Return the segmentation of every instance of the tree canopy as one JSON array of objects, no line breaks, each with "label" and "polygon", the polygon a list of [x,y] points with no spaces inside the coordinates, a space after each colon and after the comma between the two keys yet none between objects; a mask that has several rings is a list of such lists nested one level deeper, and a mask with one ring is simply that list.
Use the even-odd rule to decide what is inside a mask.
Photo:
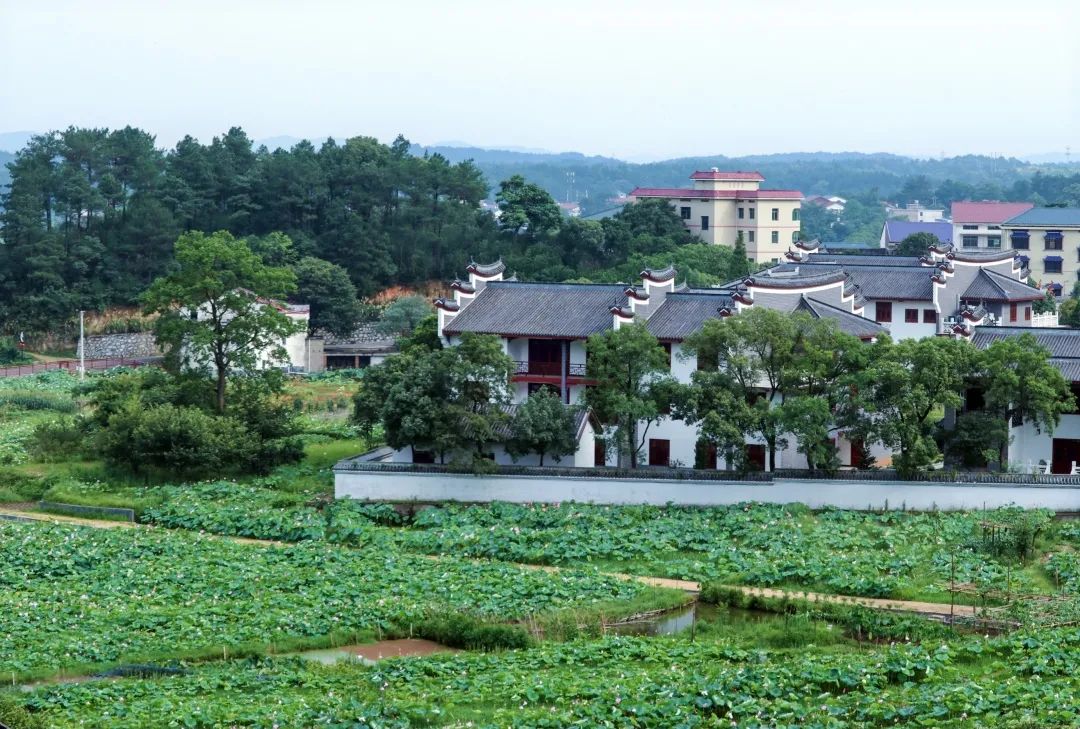
[{"label": "tree canopy", "polygon": [[254,371],[268,362],[284,361],[283,340],[302,326],[293,321],[270,300],[285,297],[295,289],[295,274],[288,268],[269,266],[243,241],[224,231],[209,235],[194,231],[183,235],[176,242],[176,266],[170,273],[155,280],[142,297],[145,312],[159,315],[155,322],[155,338],[181,366],[191,369],[216,372],[217,411],[225,412],[227,378],[234,371]]},{"label": "tree canopy", "polygon": [[588,337],[586,348],[587,377],[596,380],[596,385],[585,390],[584,401],[601,423],[614,428],[614,440],[620,454],[628,457],[630,467],[636,467],[650,427],[662,417],[671,404],[673,381],[669,375],[668,354],[643,324],[632,323]]}]

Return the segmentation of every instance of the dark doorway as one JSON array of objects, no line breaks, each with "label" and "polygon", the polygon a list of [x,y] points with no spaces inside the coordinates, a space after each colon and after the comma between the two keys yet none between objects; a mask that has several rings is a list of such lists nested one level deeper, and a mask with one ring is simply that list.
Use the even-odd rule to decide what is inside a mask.
[{"label": "dark doorway", "polygon": [[1051,472],[1055,474],[1070,474],[1073,461],[1080,463],[1080,440],[1076,439],[1064,439],[1054,438],[1052,442],[1052,455]]},{"label": "dark doorway", "polygon": [[747,462],[749,466],[749,470],[756,471],[764,471],[766,464],[766,452],[765,445],[761,444],[746,444],[746,454]]},{"label": "dark doorway", "polygon": [[606,444],[604,440],[600,439],[596,439],[594,442],[594,466],[601,467],[606,465]]},{"label": "dark doorway", "polygon": [[670,462],[670,441],[667,439],[650,439],[649,444],[649,465],[667,467]]}]

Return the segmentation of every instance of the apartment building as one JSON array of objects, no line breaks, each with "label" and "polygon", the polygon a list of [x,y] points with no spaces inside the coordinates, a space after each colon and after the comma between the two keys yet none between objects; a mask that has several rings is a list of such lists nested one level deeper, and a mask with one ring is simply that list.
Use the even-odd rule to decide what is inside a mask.
[{"label": "apartment building", "polygon": [[802,193],[796,190],[765,189],[760,187],[765,178],[759,172],[741,171],[723,171],[713,168],[707,171],[696,171],[691,176],[693,188],[655,188],[637,187],[630,194],[631,200],[664,199],[671,203],[691,233],[709,244],[733,246],[741,233],[750,259],[759,262],[779,262],[789,247],[799,239]]},{"label": "apartment building", "polygon": [[1069,295],[1080,274],[1080,208],[1030,208],[1000,224],[1008,246],[1029,266],[1032,277],[1040,288],[1052,291],[1056,296]]},{"label": "apartment building", "polygon": [[952,204],[952,245],[965,249],[980,248],[1000,249],[1003,245],[1002,223],[1033,208],[1032,203],[991,201],[957,201]]}]

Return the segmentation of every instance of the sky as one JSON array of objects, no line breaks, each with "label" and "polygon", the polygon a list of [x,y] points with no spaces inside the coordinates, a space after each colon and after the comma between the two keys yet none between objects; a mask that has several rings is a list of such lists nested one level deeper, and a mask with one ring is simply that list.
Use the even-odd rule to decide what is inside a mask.
[{"label": "sky", "polygon": [[423,145],[458,140],[485,147],[523,147],[607,155],[638,161],[695,155],[819,151],[889,152],[923,157],[972,153],[1017,156],[1080,150],[1080,4],[1072,0],[889,2],[869,0],[651,2],[462,0],[376,2],[371,0],[146,0],[36,1],[0,0],[0,132],[51,130],[68,126],[143,127],[169,147],[187,133],[205,141],[233,126],[241,126],[255,139],[284,135],[313,138],[369,135],[387,142],[400,133]]}]

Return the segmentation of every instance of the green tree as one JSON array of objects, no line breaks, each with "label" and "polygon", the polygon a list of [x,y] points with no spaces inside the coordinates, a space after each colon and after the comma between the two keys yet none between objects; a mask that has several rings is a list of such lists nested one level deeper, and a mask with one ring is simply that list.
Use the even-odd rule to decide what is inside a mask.
[{"label": "green tree", "polygon": [[1051,291],[1047,290],[1046,295],[1041,299],[1033,303],[1033,310],[1035,314],[1040,314],[1055,313],[1057,310],[1057,299]]},{"label": "green tree", "polygon": [[[981,355],[977,378],[982,387],[986,410],[996,415],[1005,422],[1030,422],[1039,430],[1052,434],[1059,423],[1061,415],[1075,411],[1076,403],[1068,383],[1058,368],[1051,364],[1049,350],[1039,345],[1034,336],[1025,332],[1019,336],[995,340]],[[1001,446],[1001,462],[1005,463],[1005,447]]]},{"label": "green tree", "polygon": [[418,296],[405,296],[395,300],[385,308],[376,327],[379,332],[385,335],[406,336],[412,333],[421,321],[432,315],[432,308],[425,298]]},{"label": "green tree", "polygon": [[496,198],[500,210],[499,225],[502,229],[510,231],[516,235],[520,234],[527,229],[530,237],[534,238],[546,232],[556,232],[560,226],[562,217],[560,209],[552,196],[544,189],[532,183],[527,182],[521,175],[515,175],[501,182]]},{"label": "green tree", "polygon": [[99,441],[102,453],[110,464],[124,466],[137,473],[149,471],[184,477],[237,471],[253,460],[257,450],[257,442],[238,420],[228,417],[218,417],[204,412],[197,408],[162,404],[144,410],[134,400],[120,412],[110,417]]},{"label": "green tree", "polygon": [[310,304],[309,330],[314,331],[324,330],[343,337],[352,334],[363,315],[356,291],[345,269],[322,259],[308,256],[300,259],[292,268],[297,280],[297,288],[294,297],[298,302]]},{"label": "green tree", "polygon": [[558,394],[546,388],[532,395],[523,403],[517,406],[510,424],[511,439],[506,443],[508,453],[515,458],[535,452],[539,457],[539,465],[543,467],[546,455],[550,455],[560,462],[562,456],[573,453],[578,448],[575,429],[576,419],[574,410],[566,406]]},{"label": "green tree", "polygon": [[282,361],[285,357],[283,341],[302,327],[267,300],[285,296],[295,290],[295,275],[288,269],[268,266],[242,241],[223,231],[209,235],[198,232],[184,234],[176,242],[176,270],[154,281],[143,297],[144,312],[160,314],[155,323],[155,333],[158,343],[193,369],[212,369],[216,379],[216,403],[218,412],[225,413],[227,379],[237,370],[252,371],[259,369],[267,361]]},{"label": "green tree", "polygon": [[854,429],[862,437],[871,438],[900,453],[892,461],[898,473],[905,477],[914,476],[937,461],[940,455],[933,437],[934,426],[948,408],[957,409],[962,405],[964,391],[979,365],[979,353],[966,341],[935,337],[921,340],[905,340],[895,345],[887,340],[879,341],[873,349],[870,365],[860,376],[850,403],[864,414]]},{"label": "green tree", "polygon": [[731,273],[736,277],[745,276],[751,274],[751,262],[746,249],[744,238],[743,231],[739,231],[732,251],[732,266]]},{"label": "green tree", "polygon": [[[691,418],[704,424],[709,411],[716,412],[716,426],[727,434],[735,423],[742,429],[743,438],[754,435],[766,443],[769,469],[775,468],[776,450],[787,445],[785,431],[811,439],[798,447],[819,468],[830,463],[821,445],[844,421],[833,422],[833,413],[847,412],[839,407],[848,401],[853,376],[867,365],[867,347],[856,338],[841,332],[832,320],[812,318],[804,313],[789,314],[755,307],[736,316],[710,320],[684,343],[683,352],[697,356],[701,373],[692,374]],[[718,448],[733,447],[733,438],[712,438]],[[790,401],[791,413],[784,411]],[[729,423],[721,423],[730,413]],[[812,404],[799,399],[814,399]]]},{"label": "green tree", "polygon": [[756,414],[748,403],[744,394],[725,373],[714,370],[697,370],[691,373],[691,384],[678,389],[672,416],[697,427],[700,441],[714,447],[729,469],[745,472],[749,466],[745,453],[746,433],[753,431]]},{"label": "green tree", "polygon": [[967,468],[984,467],[991,461],[1003,463],[1004,454],[1009,442],[1009,423],[994,413],[971,411],[959,415],[953,428],[942,433],[945,449],[945,456]]},{"label": "green tree", "polygon": [[505,406],[510,399],[509,384],[512,362],[503,351],[501,343],[495,336],[466,333],[458,346],[435,350],[419,347],[405,348],[402,353],[368,369],[354,400],[353,421],[368,435],[381,427],[387,445],[393,448],[431,449],[444,463],[447,455],[470,448],[478,454],[483,446],[496,440],[496,434],[506,423]]},{"label": "green tree", "polygon": [[805,456],[809,469],[830,472],[834,472],[840,465],[831,435],[835,427],[835,418],[827,400],[821,397],[809,396],[796,396],[785,400],[780,408],[782,427],[796,437],[796,449]]},{"label": "green tree", "polygon": [[930,248],[941,245],[939,239],[934,234],[923,232],[919,232],[906,236],[892,251],[893,254],[899,256],[922,256],[927,254]]},{"label": "green tree", "polygon": [[601,423],[614,426],[614,439],[620,453],[628,455],[630,468],[636,468],[649,428],[663,416],[671,401],[672,381],[669,375],[668,355],[656,339],[643,324],[632,323],[588,337],[586,347],[587,376],[596,381],[596,385],[586,389],[584,401]]}]

